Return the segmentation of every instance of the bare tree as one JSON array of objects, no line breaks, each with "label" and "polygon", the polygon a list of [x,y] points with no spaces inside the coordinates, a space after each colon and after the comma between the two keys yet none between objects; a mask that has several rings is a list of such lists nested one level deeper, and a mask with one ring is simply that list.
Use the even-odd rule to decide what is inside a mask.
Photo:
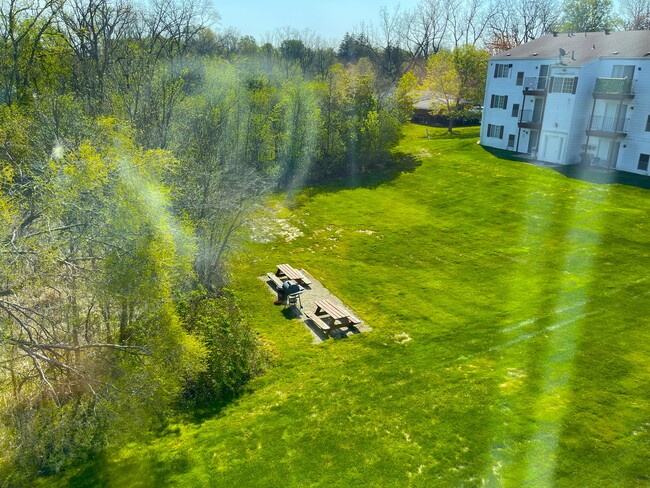
[{"label": "bare tree", "polygon": [[116,0],[112,2],[108,0],[71,0],[62,13],[62,28],[66,33],[65,38],[74,54],[75,69],[73,71],[73,81],[77,89],[85,98],[91,113],[97,113],[101,110],[104,100],[107,76],[116,58],[117,52],[130,32],[129,28],[134,20],[134,9],[128,0]]},{"label": "bare tree", "polygon": [[496,13],[490,20],[489,28],[491,35],[488,45],[491,51],[496,52],[508,49],[550,33],[559,23],[561,15],[561,8],[557,0],[540,0],[536,2],[530,2],[523,0],[517,0],[509,1],[503,0],[496,9]]},{"label": "bare tree", "polygon": [[625,30],[650,30],[650,0],[621,0],[620,7],[623,19]]},{"label": "bare tree", "polygon": [[498,6],[494,3],[483,2],[482,0],[455,0],[447,4],[449,23],[449,34],[454,48],[466,45],[479,46],[486,43],[489,30],[489,26],[493,18],[498,13]]},{"label": "bare tree", "polygon": [[449,22],[448,12],[441,0],[422,0],[418,6],[411,11],[405,12],[402,18],[402,34],[404,41],[404,46],[408,51],[412,58],[419,58],[428,59],[430,55],[435,53],[440,50],[448,28]]}]

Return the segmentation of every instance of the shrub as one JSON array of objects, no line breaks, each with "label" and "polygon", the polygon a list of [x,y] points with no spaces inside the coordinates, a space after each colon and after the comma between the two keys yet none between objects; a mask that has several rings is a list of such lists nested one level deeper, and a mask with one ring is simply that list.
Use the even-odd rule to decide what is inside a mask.
[{"label": "shrub", "polygon": [[207,351],[207,369],[186,382],[184,393],[184,400],[198,403],[218,400],[229,394],[236,393],[251,379],[261,372],[266,362],[266,358],[256,334],[244,322],[232,295],[225,290],[220,297],[210,297],[203,289],[194,293],[178,307],[186,329],[202,341]]},{"label": "shrub", "polygon": [[37,476],[47,476],[57,473],[70,466],[86,461],[103,449],[106,439],[106,426],[94,400],[89,398],[84,398],[57,406],[52,400],[46,400],[37,405],[26,405],[16,406],[4,413],[4,421],[11,426],[12,432],[10,437],[12,446],[3,446],[5,452],[11,452],[12,457],[6,460],[12,464],[8,472],[12,477],[4,481],[5,485],[0,481],[0,486],[28,486],[30,480]]}]

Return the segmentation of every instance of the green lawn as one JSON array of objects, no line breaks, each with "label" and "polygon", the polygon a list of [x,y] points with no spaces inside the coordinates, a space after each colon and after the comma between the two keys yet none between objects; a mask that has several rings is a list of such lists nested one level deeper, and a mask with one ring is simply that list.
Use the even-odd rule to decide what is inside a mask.
[{"label": "green lawn", "polygon": [[[497,158],[477,145],[478,130],[461,128],[453,139],[437,131],[429,142],[423,126],[409,126],[400,151],[417,156],[420,165],[394,177],[353,188],[348,185],[304,192],[276,213],[305,234],[288,243],[281,238],[269,243],[252,244],[232,267],[235,291],[252,324],[274,352],[273,368],[250,385],[249,391],[222,409],[193,422],[182,423],[155,440],[112,449],[105,459],[69,475],[61,484],[97,486],[475,486],[649,486],[650,477],[650,191],[630,186],[582,182],[548,169]],[[303,323],[285,317],[258,276],[283,261],[307,269],[372,327],[372,332],[316,345]]]}]

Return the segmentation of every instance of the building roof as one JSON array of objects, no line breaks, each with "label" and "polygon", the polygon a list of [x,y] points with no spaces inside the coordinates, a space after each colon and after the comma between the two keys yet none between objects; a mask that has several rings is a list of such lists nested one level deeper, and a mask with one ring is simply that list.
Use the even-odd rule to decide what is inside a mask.
[{"label": "building roof", "polygon": [[569,66],[579,66],[601,57],[639,58],[646,57],[650,60],[650,30],[637,31],[570,33],[550,34],[495,55],[491,58],[496,60],[509,59],[526,59],[530,58],[553,59],[560,61],[560,47],[566,53],[562,58],[562,63]]}]

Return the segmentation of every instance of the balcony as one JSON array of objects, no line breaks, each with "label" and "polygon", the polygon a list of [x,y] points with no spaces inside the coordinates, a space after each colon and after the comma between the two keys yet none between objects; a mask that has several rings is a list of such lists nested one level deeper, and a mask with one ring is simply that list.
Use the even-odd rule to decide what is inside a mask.
[{"label": "balcony", "polygon": [[629,119],[630,118],[616,117],[592,116],[590,120],[589,126],[586,132],[588,136],[606,137],[610,138],[625,137],[627,134]]},{"label": "balcony", "polygon": [[521,128],[534,129],[540,129],[541,127],[543,115],[541,111],[529,110],[521,110],[520,113],[520,117],[517,125]]},{"label": "balcony", "polygon": [[626,78],[597,78],[593,94],[593,99],[602,99],[617,100],[630,99],[634,98],[632,79]]},{"label": "balcony", "polygon": [[530,95],[545,96],[546,94],[549,77],[527,77],[524,79],[523,90],[523,95]]}]

